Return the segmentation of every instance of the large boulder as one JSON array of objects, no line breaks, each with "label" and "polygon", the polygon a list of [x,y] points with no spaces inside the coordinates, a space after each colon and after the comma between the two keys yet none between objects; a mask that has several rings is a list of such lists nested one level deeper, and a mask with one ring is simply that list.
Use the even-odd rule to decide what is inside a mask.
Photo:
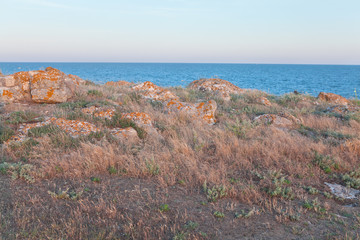
[{"label": "large boulder", "polygon": [[349,100],[339,95],[332,93],[330,93],[320,92],[317,98],[323,101],[325,101],[333,104],[344,105],[349,105],[352,103]]},{"label": "large boulder", "polygon": [[196,80],[192,82],[188,85],[188,88],[192,89],[201,90],[199,91],[213,92],[217,95],[223,99],[227,101],[230,100],[230,94],[239,94],[244,92],[244,90],[225,80],[221,79],[199,79],[201,80]]},{"label": "large boulder", "polygon": [[40,70],[38,71],[18,72],[14,74],[2,77],[0,77],[0,98],[2,101],[9,102],[30,101],[38,103],[58,103],[65,102],[74,95],[74,93],[78,86],[85,83],[85,81],[74,75],[67,75],[59,70],[49,67],[44,71]]}]

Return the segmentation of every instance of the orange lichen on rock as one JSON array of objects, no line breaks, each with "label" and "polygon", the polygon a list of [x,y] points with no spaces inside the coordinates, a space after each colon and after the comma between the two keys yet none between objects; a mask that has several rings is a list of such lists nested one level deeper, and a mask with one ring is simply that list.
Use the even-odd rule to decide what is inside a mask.
[{"label": "orange lichen on rock", "polygon": [[188,85],[188,88],[192,89],[196,89],[202,91],[213,92],[225,100],[230,100],[230,94],[239,94],[244,92],[244,90],[225,80],[221,79],[199,79],[201,80],[196,80],[192,82]]},{"label": "orange lichen on rock", "polygon": [[217,108],[217,105],[215,101],[211,100],[205,103],[203,102],[194,104],[181,102],[179,101],[171,100],[164,105],[168,108],[169,112],[180,112],[185,113],[191,116],[195,119],[199,119],[203,121],[208,124],[213,124],[216,122],[215,117],[215,112]]},{"label": "orange lichen on rock", "polygon": [[132,85],[132,83],[125,81],[119,80],[121,81],[110,81],[105,83],[105,86],[122,87]]},{"label": "orange lichen on rock", "polygon": [[8,97],[8,98],[12,98],[13,97],[13,93],[11,91],[7,90],[3,90],[2,95]]},{"label": "orange lichen on rock", "polygon": [[115,109],[113,108],[108,108],[104,109],[99,107],[93,106],[90,107],[81,109],[82,112],[86,114],[93,115],[95,117],[106,118],[110,119],[114,116],[115,112]]},{"label": "orange lichen on rock", "polygon": [[352,103],[349,100],[339,95],[332,93],[330,93],[320,92],[317,98],[323,101],[325,101],[334,104],[345,105],[349,105]]},{"label": "orange lichen on rock", "polygon": [[122,118],[130,119],[131,120],[141,127],[151,127],[152,125],[151,118],[148,114],[141,112],[134,112],[130,113],[126,113],[122,114]]},{"label": "orange lichen on rock", "polygon": [[77,86],[85,82],[84,80],[74,75],[67,75],[59,70],[49,67],[45,71],[39,70],[38,71],[18,72],[8,76],[0,77],[0,87],[7,87],[15,95],[11,98],[6,97],[1,99],[7,101],[27,101],[31,100],[38,103],[58,103],[67,101],[68,99],[72,97]]},{"label": "orange lichen on rock", "polygon": [[148,81],[134,86],[132,89],[139,92],[139,94],[145,98],[158,101],[163,101],[161,102],[172,100],[177,100],[180,98],[168,90],[162,88],[156,85],[151,82]]},{"label": "orange lichen on rock", "polygon": [[286,113],[280,113],[279,115],[271,114],[264,114],[259,116],[254,119],[255,122],[264,123],[264,124],[273,125],[277,127],[290,127],[301,123],[301,120],[296,118],[290,114]]},{"label": "orange lichen on rock", "polygon": [[111,129],[110,133],[115,137],[119,139],[130,139],[128,138],[134,139],[138,139],[137,131],[133,128],[131,127],[127,127],[129,128],[117,128]]},{"label": "orange lichen on rock", "polygon": [[259,102],[266,106],[271,106],[272,105],[270,101],[265,97],[260,97],[259,100]]},{"label": "orange lichen on rock", "polygon": [[75,120],[69,120],[61,118],[51,118],[50,121],[53,124],[57,126],[68,134],[73,137],[85,136],[88,135],[93,132],[97,132],[100,131],[95,125],[87,122]]},{"label": "orange lichen on rock", "polygon": [[359,111],[360,109],[359,107],[350,105],[338,105],[330,107],[326,110],[329,112],[337,113],[341,114],[345,114],[346,113]]}]

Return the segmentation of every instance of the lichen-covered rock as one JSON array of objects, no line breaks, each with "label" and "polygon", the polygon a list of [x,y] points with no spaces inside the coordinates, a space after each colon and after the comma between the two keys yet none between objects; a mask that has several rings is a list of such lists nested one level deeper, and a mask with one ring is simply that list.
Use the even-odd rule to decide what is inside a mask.
[{"label": "lichen-covered rock", "polygon": [[145,98],[149,99],[163,102],[173,100],[179,100],[178,96],[177,96],[168,90],[162,88],[156,85],[151,82],[148,81],[134,86],[133,85],[132,89],[138,92],[139,92],[139,94]]},{"label": "lichen-covered rock", "polygon": [[165,104],[165,105],[169,112],[181,112],[186,114],[189,115],[195,119],[199,119],[206,123],[211,125],[216,123],[215,115],[215,112],[217,108],[217,105],[215,101],[211,100],[205,103],[203,102],[194,104],[181,102],[176,100],[172,100],[166,103]]},{"label": "lichen-covered rock", "polygon": [[120,87],[124,87],[132,85],[132,83],[125,81],[119,80],[121,81],[110,81],[105,83],[105,86]]},{"label": "lichen-covered rock", "polygon": [[52,118],[51,117],[50,122],[51,123],[58,127],[67,133],[71,136],[75,138],[81,136],[86,136],[90,134],[91,133],[100,131],[95,125],[87,122],[76,120],[69,120],[61,118]]},{"label": "lichen-covered rock", "polygon": [[301,123],[301,120],[296,118],[293,116],[287,113],[282,113],[278,115],[272,114],[265,114],[258,116],[254,119],[255,122],[262,123],[270,125],[273,125],[277,127],[290,127]]},{"label": "lichen-covered rock", "polygon": [[270,101],[265,97],[260,97],[259,100],[259,102],[266,106],[271,106],[272,105]]},{"label": "lichen-covered rock", "polygon": [[130,119],[131,120],[140,127],[145,128],[153,127],[152,125],[151,118],[148,114],[141,112],[133,112],[131,113],[124,113],[122,114],[122,118]]},{"label": "lichen-covered rock", "polygon": [[325,101],[333,104],[344,105],[349,105],[352,103],[349,100],[339,95],[332,93],[330,93],[320,92],[317,98],[323,101]]},{"label": "lichen-covered rock", "polygon": [[94,106],[92,106],[90,107],[81,109],[82,112],[86,114],[93,115],[95,117],[105,118],[110,119],[114,116],[115,112],[115,109],[113,108],[102,108]]},{"label": "lichen-covered rock", "polygon": [[30,101],[38,103],[57,103],[64,102],[71,98],[78,86],[85,83],[85,81],[74,75],[67,75],[59,70],[49,67],[44,71],[40,70],[38,71],[18,72],[8,76],[0,77],[0,100],[7,102]]},{"label": "lichen-covered rock", "polygon": [[138,139],[138,135],[136,130],[134,128],[130,127],[126,128],[115,128],[110,130],[110,132],[115,138],[122,139]]},{"label": "lichen-covered rock", "polygon": [[196,89],[202,91],[213,92],[223,99],[227,101],[230,100],[230,94],[239,94],[244,92],[244,90],[225,80],[221,79],[199,79],[201,80],[196,80],[190,83],[188,87],[188,88],[192,89]]},{"label": "lichen-covered rock", "polygon": [[332,193],[333,194],[337,197],[343,199],[354,199],[358,197],[356,196],[360,194],[360,191],[352,188],[345,187],[336,183],[332,184],[325,182],[325,186],[326,184],[330,189]]}]

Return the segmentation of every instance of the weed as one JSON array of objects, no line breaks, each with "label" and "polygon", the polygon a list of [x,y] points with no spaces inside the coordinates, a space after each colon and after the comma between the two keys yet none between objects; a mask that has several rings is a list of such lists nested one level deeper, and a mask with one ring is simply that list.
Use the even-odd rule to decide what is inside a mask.
[{"label": "weed", "polygon": [[159,208],[160,212],[166,212],[170,210],[169,205],[167,204],[161,204]]},{"label": "weed", "polygon": [[40,121],[43,119],[39,119],[39,115],[36,113],[32,111],[17,111],[11,113],[6,121],[6,123],[10,124],[19,125],[17,124],[32,122],[36,121]]},{"label": "weed", "polygon": [[88,90],[87,94],[90,96],[98,97],[102,97],[103,95],[103,93],[101,91],[97,90]]},{"label": "weed", "polygon": [[101,179],[97,177],[91,177],[90,180],[95,183],[101,183]]},{"label": "weed", "polygon": [[217,200],[222,198],[226,196],[227,194],[227,190],[225,186],[213,186],[212,188],[208,188],[207,186],[207,182],[205,181],[203,185],[203,189],[206,195],[209,202],[216,202]]},{"label": "weed", "polygon": [[49,125],[47,125],[30,129],[28,132],[28,136],[38,138],[44,135],[54,134],[62,132],[62,130],[56,126],[51,124]]},{"label": "weed", "polygon": [[116,168],[112,166],[111,165],[108,169],[109,174],[117,174],[118,172]]},{"label": "weed", "polygon": [[309,186],[308,187],[304,187],[304,188],[309,194],[314,195],[319,193],[319,190],[313,187]]},{"label": "weed", "polygon": [[184,228],[192,231],[199,227],[199,224],[196,222],[190,221],[186,223],[184,227],[186,227]]},{"label": "weed", "polygon": [[290,181],[285,178],[287,177],[280,172],[282,171],[272,171],[269,173],[272,180],[272,184],[269,187],[265,188],[266,192],[272,197],[281,197],[285,199],[290,199],[291,201],[294,197],[294,193],[291,187],[283,186],[286,184],[290,184]]},{"label": "weed", "polygon": [[232,132],[239,138],[244,139],[246,138],[246,134],[248,130],[249,130],[255,126],[251,121],[246,120],[242,120],[236,119],[236,122],[233,124],[227,124],[227,128]]},{"label": "weed", "polygon": [[153,158],[152,157],[151,161],[146,161],[146,166],[147,170],[151,175],[155,176],[160,174],[160,168],[155,162]]},{"label": "weed", "polygon": [[320,154],[319,153],[315,151],[314,156],[314,158],[312,162],[314,165],[318,166],[327,174],[331,173],[334,169],[335,170],[339,169],[339,167],[331,156],[327,156]]},{"label": "weed", "polygon": [[254,215],[255,213],[256,215],[256,209],[254,208],[252,209],[251,210],[246,212],[245,210],[241,210],[241,212],[239,213],[236,212],[235,214],[235,218],[248,218]]},{"label": "weed", "polygon": [[321,206],[319,202],[318,198],[315,198],[315,199],[311,201],[307,201],[307,199],[304,203],[303,206],[305,209],[312,210],[318,213],[325,213],[326,211],[326,209],[322,207]]},{"label": "weed", "polygon": [[217,211],[216,211],[212,214],[217,218],[224,218],[225,216],[225,214],[221,212]]},{"label": "weed", "polygon": [[110,119],[105,119],[105,125],[106,127],[115,128],[125,128],[130,127],[134,128],[137,132],[138,136],[140,139],[144,139],[146,136],[146,131],[142,128],[138,127],[132,120],[126,118],[122,118],[122,115],[117,113]]},{"label": "weed", "polygon": [[13,180],[20,179],[22,179],[29,183],[31,183],[35,182],[35,179],[33,175],[34,171],[34,166],[30,164],[24,164],[20,162],[18,163],[9,163],[5,162],[0,164],[0,171],[5,174],[10,174]]},{"label": "weed", "polygon": [[1,124],[0,125],[0,144],[4,143],[5,142],[11,138],[14,134],[14,131],[10,128]]},{"label": "weed", "polygon": [[77,192],[73,191],[69,192],[69,188],[68,188],[65,190],[58,189],[60,190],[57,192],[48,191],[48,194],[52,197],[58,199],[79,200],[83,193],[83,191]]}]

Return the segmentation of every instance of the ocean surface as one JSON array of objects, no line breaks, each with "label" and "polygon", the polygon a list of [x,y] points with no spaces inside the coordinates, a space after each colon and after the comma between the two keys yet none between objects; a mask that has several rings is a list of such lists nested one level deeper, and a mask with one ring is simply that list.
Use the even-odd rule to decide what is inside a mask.
[{"label": "ocean surface", "polygon": [[59,69],[68,74],[74,74],[91,81],[101,84],[110,81],[124,80],[137,83],[139,82],[150,81],[160,86],[186,86],[195,79],[206,78],[218,77],[229,81],[241,88],[259,89],[269,93],[278,95],[291,92],[296,91],[316,96],[320,91],[331,92],[342,95],[349,98],[355,98],[355,88],[360,94],[360,66],[346,65],[301,65],[255,64],[203,64],[181,63],[7,63],[1,62],[0,69],[4,74],[11,74],[19,71],[23,71],[44,69],[49,66]]}]

